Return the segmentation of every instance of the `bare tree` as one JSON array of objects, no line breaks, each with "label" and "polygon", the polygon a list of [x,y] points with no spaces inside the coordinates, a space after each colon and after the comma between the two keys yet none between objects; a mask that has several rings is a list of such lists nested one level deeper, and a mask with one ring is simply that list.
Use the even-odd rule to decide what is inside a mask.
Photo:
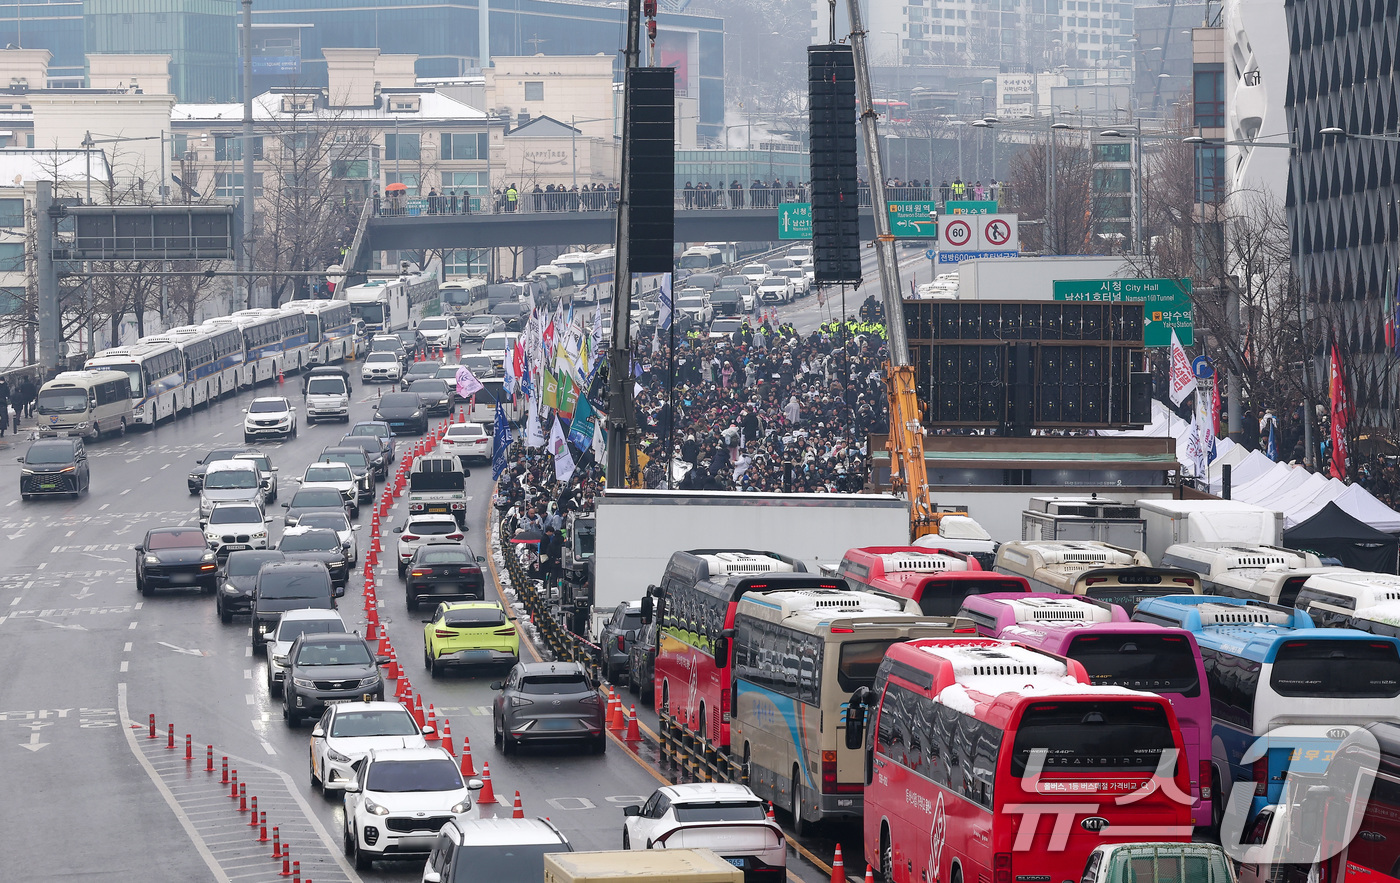
[{"label": "bare tree", "polygon": [[[1012,160],[1009,187],[1004,186],[1001,194],[1002,210],[1020,214],[1023,244],[1028,250],[1051,254],[1096,254],[1108,251],[1108,245],[1093,235],[1100,210],[1093,196],[1093,161],[1085,136],[1076,132],[1056,132],[1053,152],[1047,137],[1032,143]],[[1052,203],[1047,189],[1048,173],[1053,174],[1055,193]],[[1047,234],[1053,234],[1053,241],[1047,241]],[[1050,168],[1052,151],[1054,169]],[[1039,221],[1029,225],[1025,221]]]}]

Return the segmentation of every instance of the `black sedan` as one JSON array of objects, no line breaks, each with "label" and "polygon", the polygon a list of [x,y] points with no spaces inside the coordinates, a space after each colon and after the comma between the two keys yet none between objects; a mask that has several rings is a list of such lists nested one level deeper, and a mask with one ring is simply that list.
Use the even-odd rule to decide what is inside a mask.
[{"label": "black sedan", "polygon": [[436,361],[416,361],[408,363],[401,381],[401,390],[408,390],[412,383],[419,380],[435,378],[443,363]]},{"label": "black sedan", "polygon": [[437,378],[426,378],[414,381],[408,388],[408,392],[419,395],[423,403],[424,411],[430,416],[448,416],[454,403],[455,383],[450,384],[445,380]]},{"label": "black sedan", "polygon": [[150,595],[155,588],[197,588],[207,592],[215,591],[217,583],[217,565],[215,553],[209,548],[203,532],[197,527],[178,526],[151,529],[146,534],[142,543],[135,546],[137,590],[143,595]]},{"label": "black sedan", "polygon": [[216,597],[216,609],[223,624],[230,624],[234,615],[251,615],[253,597],[258,572],[264,564],[286,560],[283,553],[275,550],[258,549],[233,551],[228,557],[220,574],[221,582]]},{"label": "black sedan", "polygon": [[349,559],[336,531],[323,528],[286,527],[277,549],[289,560],[310,560],[322,562],[330,573],[336,596],[343,596],[349,577]]},{"label": "black sedan", "polygon": [[386,394],[379,399],[374,416],[376,420],[387,423],[394,435],[412,434],[425,435],[429,427],[429,420],[420,397],[415,393],[402,392]]},{"label": "black sedan", "polygon": [[407,569],[406,604],[408,610],[415,611],[421,600],[436,603],[447,600],[485,600],[484,579],[480,565],[485,561],[484,557],[474,555],[467,545],[427,544],[418,547]]}]

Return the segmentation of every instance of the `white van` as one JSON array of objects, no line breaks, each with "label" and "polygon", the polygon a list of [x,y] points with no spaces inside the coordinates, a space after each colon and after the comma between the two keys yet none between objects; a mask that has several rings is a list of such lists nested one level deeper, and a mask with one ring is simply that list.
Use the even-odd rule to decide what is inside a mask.
[{"label": "white van", "polygon": [[103,434],[124,434],[128,425],[134,421],[135,413],[131,384],[126,372],[114,370],[85,370],[61,373],[43,385],[38,393],[35,411],[36,426],[40,436],[73,434],[95,439]]},{"label": "white van", "polygon": [[202,527],[206,524],[213,509],[219,503],[238,502],[255,503],[261,507],[265,505],[262,477],[258,464],[248,459],[217,460],[207,466],[199,503],[199,522]]},{"label": "white van", "polygon": [[305,373],[304,392],[306,400],[306,418],[308,425],[324,420],[339,420],[349,423],[349,373],[343,369],[336,367],[317,367]]}]

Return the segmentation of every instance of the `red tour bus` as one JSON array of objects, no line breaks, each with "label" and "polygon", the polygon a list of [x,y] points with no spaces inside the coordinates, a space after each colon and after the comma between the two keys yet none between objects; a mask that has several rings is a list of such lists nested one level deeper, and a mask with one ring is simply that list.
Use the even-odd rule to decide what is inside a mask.
[{"label": "red tour bus", "polygon": [[1170,703],[1162,697],[1121,688],[1092,686],[1082,664],[1008,642],[992,640],[921,639],[890,646],[871,689],[851,696],[846,739],[867,744],[863,848],[878,863],[885,883],[1055,883],[1079,879],[1089,854],[1099,845],[1140,841],[1189,842],[1192,832],[1189,783],[1180,731]]},{"label": "red tour bus", "polygon": [[711,746],[728,750],[732,704],[732,669],[730,661],[736,609],[740,598],[750,590],[771,591],[806,589],[850,590],[844,579],[808,573],[803,562],[773,552],[748,550],[694,550],[673,553],[657,591],[658,642],[653,685],[656,710],[668,713],[678,724],[703,737]]},{"label": "red tour bus", "polygon": [[874,592],[917,602],[923,615],[955,616],[967,596],[988,593],[1030,592],[1029,582],[1022,577],[986,571],[972,555],[947,550],[905,546],[878,546],[848,549],[837,568],[837,574]]},{"label": "red tour bus", "polygon": [[1093,685],[1124,687],[1163,695],[1173,704],[1185,745],[1188,771],[1191,779],[1192,814],[1195,825],[1208,826],[1212,820],[1211,768],[1213,727],[1211,703],[1202,656],[1193,634],[1188,630],[1132,621],[1121,606],[1080,596],[1035,593],[973,596],[966,599],[960,615],[972,620],[982,636],[1013,641],[1082,663]]}]

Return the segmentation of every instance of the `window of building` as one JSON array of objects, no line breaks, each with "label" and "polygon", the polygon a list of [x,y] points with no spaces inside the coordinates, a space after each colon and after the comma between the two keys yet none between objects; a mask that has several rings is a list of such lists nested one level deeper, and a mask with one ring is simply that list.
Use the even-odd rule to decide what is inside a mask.
[{"label": "window of building", "polygon": [[6,242],[0,243],[0,272],[20,272],[24,271],[25,245],[21,240],[20,242]]},{"label": "window of building", "polygon": [[365,180],[370,177],[370,162],[367,158],[357,160],[336,160],[331,162],[331,176],[336,179]]},{"label": "window of building", "polygon": [[25,289],[21,287],[2,287],[0,291],[0,315],[13,315],[23,312],[25,308]]},{"label": "window of building", "polygon": [[23,198],[6,198],[0,200],[0,227],[15,228],[23,228],[25,224],[25,202]]},{"label": "window of building", "polygon": [[[242,198],[244,189],[242,173],[218,172],[215,176],[215,195],[220,198],[230,198],[235,199]],[[263,188],[263,178],[262,173],[254,173],[252,180],[254,197],[262,196]]]},{"label": "window of building", "polygon": [[1225,186],[1225,148],[1221,145],[1198,145],[1196,151],[1197,201],[1209,204],[1215,203],[1223,199]]},{"label": "window of building", "polygon": [[384,156],[386,160],[407,160],[416,161],[421,158],[421,150],[420,137],[418,133],[399,134],[389,133],[385,135],[385,151]]},{"label": "window of building", "polygon": [[461,249],[447,252],[445,263],[445,273],[449,276],[485,276],[488,271],[488,249]]},{"label": "window of building", "polygon": [[1193,77],[1194,113],[1194,125],[1205,128],[1222,128],[1225,124],[1224,73],[1219,70],[1196,70]]},{"label": "window of building", "polygon": [[441,157],[445,160],[467,160],[486,159],[489,149],[488,134],[484,132],[480,133],[452,133],[444,132],[441,136],[442,144]]},{"label": "window of building", "polygon": [[188,147],[188,135],[181,133],[175,133],[171,135],[170,142],[171,151],[170,158],[177,161],[182,160]]},{"label": "window of building", "polygon": [[[215,161],[241,161],[243,157],[242,152],[243,140],[241,136],[225,135],[215,135]],[[256,136],[252,139],[253,159],[263,159],[263,140],[261,136]]]},{"label": "window of building", "polygon": [[1129,192],[1131,188],[1131,169],[1095,169],[1093,175],[1093,182],[1094,190],[1099,193],[1122,193]]},{"label": "window of building", "polygon": [[1132,145],[1128,143],[1099,143],[1094,145],[1096,162],[1105,163],[1126,163],[1131,162]]},{"label": "window of building", "polygon": [[526,81],[524,84],[524,101],[544,101],[544,83],[541,81]]}]

